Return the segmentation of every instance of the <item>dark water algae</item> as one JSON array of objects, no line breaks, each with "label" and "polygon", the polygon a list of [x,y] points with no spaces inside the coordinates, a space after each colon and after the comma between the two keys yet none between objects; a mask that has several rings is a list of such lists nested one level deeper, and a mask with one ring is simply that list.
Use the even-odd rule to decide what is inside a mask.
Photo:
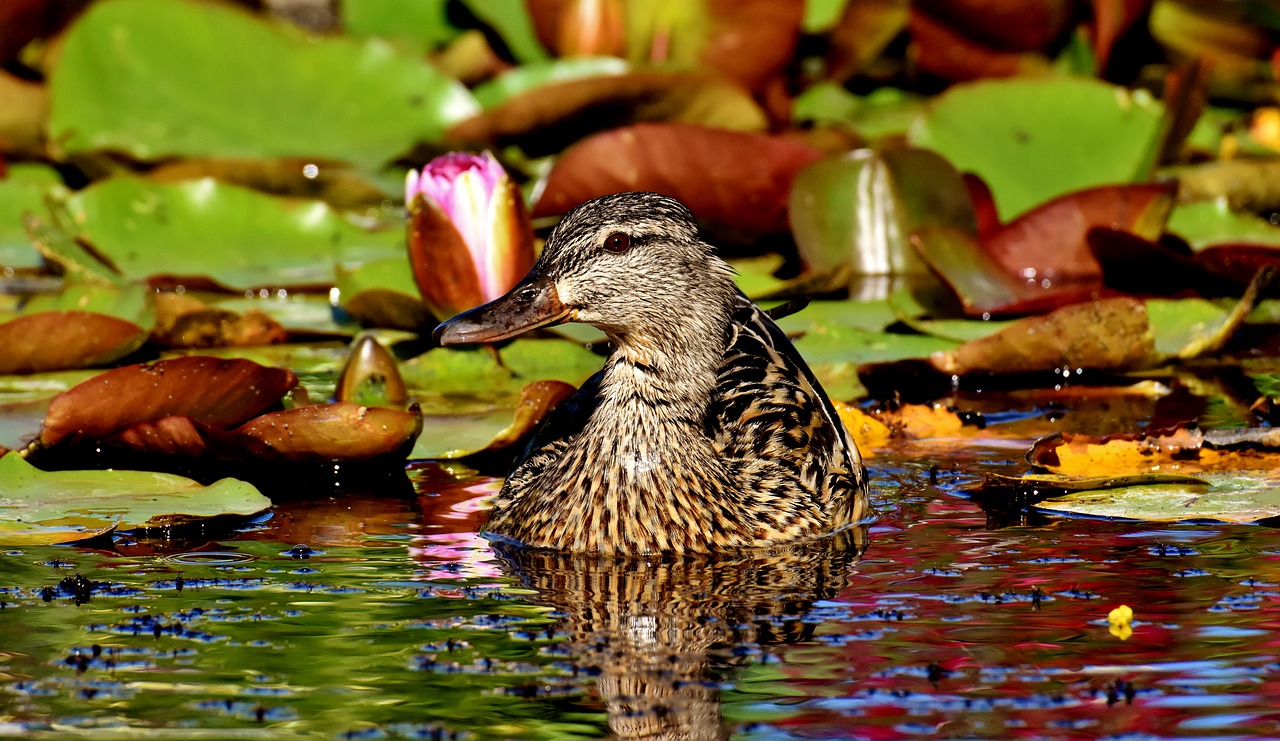
[{"label": "dark water algae", "polygon": [[[954,492],[963,479],[929,474],[928,461],[872,460],[878,521],[831,544],[746,557],[627,561],[529,556],[502,550],[475,536],[493,481],[416,474],[417,498],[365,496],[284,503],[266,523],[207,542],[118,544],[116,550],[23,547],[0,555],[0,735],[59,737],[452,739],[645,737],[714,738],[1270,738],[1280,736],[1280,545],[1273,530],[1255,526],[1171,525],[1025,517],[997,520]],[[1134,609],[1133,634],[1124,641],[1110,632],[1107,614],[1122,603]]]}]

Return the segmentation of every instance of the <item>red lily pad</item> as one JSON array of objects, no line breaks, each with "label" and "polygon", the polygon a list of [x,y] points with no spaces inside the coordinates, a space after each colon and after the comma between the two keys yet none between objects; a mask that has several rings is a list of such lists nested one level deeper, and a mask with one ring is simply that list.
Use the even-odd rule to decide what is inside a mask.
[{"label": "red lily pad", "polygon": [[362,461],[390,457],[405,457],[422,430],[422,416],[415,404],[408,411],[364,406],[350,401],[293,408],[261,415],[237,428],[231,437],[222,441],[223,447],[232,442],[234,452],[260,458],[300,461]]},{"label": "red lily pad", "polygon": [[1135,299],[1115,298],[1067,306],[1045,315],[1024,319],[990,335],[967,342],[954,349],[934,353],[930,358],[931,364],[944,373],[959,375],[978,373],[1016,373],[1075,368],[1125,370],[1146,366],[1157,356],[1145,305]]},{"label": "red lily pad", "polygon": [[945,23],[914,7],[910,15],[909,28],[916,60],[921,70],[948,80],[963,81],[1015,76],[1047,71],[1049,62],[1041,55],[993,48],[974,40]]},{"label": "red lily pad", "polygon": [[147,339],[148,331],[134,323],[108,315],[82,311],[46,311],[22,316],[0,324],[0,346],[5,350],[0,355],[0,374],[19,374],[88,368],[112,362],[138,349]]},{"label": "red lily pad", "polygon": [[921,10],[960,33],[976,41],[993,48],[1011,51],[1030,51],[1042,49],[1057,39],[1064,31],[1072,19],[1075,0],[918,0],[917,4]]},{"label": "red lily pad", "polygon": [[946,226],[928,226],[912,234],[911,242],[926,263],[955,293],[965,313],[970,316],[988,318],[995,316],[1034,313],[1096,297],[1100,284],[1096,281],[1089,283],[1051,282],[1045,283],[1016,276],[989,254],[979,240],[964,230]]},{"label": "red lily pad", "polygon": [[751,132],[738,132],[684,124],[639,124],[595,135],[571,147],[560,157],[548,178],[543,196],[533,210],[534,217],[560,215],[584,201],[600,195],[633,190],[648,190],[675,197],[689,206],[699,219],[733,230],[743,238],[788,231],[787,204],[791,183],[798,171],[823,155],[818,149],[794,139]]},{"label": "red lily pad", "polygon": [[534,155],[557,152],[591,133],[644,121],[670,121],[740,130],[762,130],[768,125],[765,115],[746,90],[731,80],[705,74],[645,71],[619,75],[608,75],[551,83],[520,93],[450,129],[449,138],[457,142],[501,147],[515,145]]},{"label": "red lily pad", "polygon": [[1091,228],[1100,227],[1125,230],[1145,239],[1155,239],[1161,232],[1173,205],[1175,187],[1167,185],[1144,184],[1140,185],[1109,185],[1077,191],[1054,199],[1022,215],[983,240],[984,247],[1010,274],[1029,281],[1076,284],[1097,287],[1101,277],[1101,269],[1089,248],[1087,236]]},{"label": "red lily pad", "polygon": [[[625,37],[625,51],[618,49],[618,39],[599,39],[593,53],[608,54],[622,52],[627,59],[640,63],[706,67],[717,70],[753,90],[761,87],[792,61],[804,14],[804,3],[793,0],[694,0],[666,6],[642,4],[634,8],[624,3],[622,30]],[[590,49],[574,39],[583,36],[582,22],[567,16],[580,4],[555,0],[528,0],[536,33],[546,46],[563,54]],[[594,4],[606,16],[610,14],[610,2]],[[607,24],[597,27],[607,31]]]},{"label": "red lily pad", "polygon": [[1269,245],[1231,243],[1210,246],[1200,251],[1196,256],[1197,262],[1212,273],[1242,284],[1247,284],[1260,269],[1270,266],[1280,267],[1280,249]]},{"label": "red lily pad", "polygon": [[187,417],[208,427],[226,428],[244,423],[277,403],[283,394],[297,383],[297,377],[289,369],[266,367],[247,360],[190,356],[141,365],[126,366],[93,377],[55,397],[50,404],[38,442],[46,448],[58,443],[101,439],[135,424],[176,416]]}]

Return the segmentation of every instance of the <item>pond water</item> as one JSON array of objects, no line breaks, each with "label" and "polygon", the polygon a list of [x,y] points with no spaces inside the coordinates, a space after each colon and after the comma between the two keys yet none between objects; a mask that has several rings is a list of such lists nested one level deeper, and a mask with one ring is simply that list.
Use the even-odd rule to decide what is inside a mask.
[{"label": "pond water", "polygon": [[[990,514],[962,494],[985,471],[1019,472],[1027,440],[990,440],[956,448],[919,449],[870,459],[878,520],[832,544],[750,557],[619,562],[500,553],[476,534],[498,481],[428,463],[341,490],[335,497],[312,489],[285,495],[271,516],[246,527],[165,533],[102,548],[22,548],[0,553],[0,735],[186,738],[527,739],[623,737],[772,739],[777,738],[1280,738],[1280,538],[1263,526],[1075,520],[1019,510]],[[1136,613],[1131,637],[1112,635],[1107,613],[1123,603]]]}]

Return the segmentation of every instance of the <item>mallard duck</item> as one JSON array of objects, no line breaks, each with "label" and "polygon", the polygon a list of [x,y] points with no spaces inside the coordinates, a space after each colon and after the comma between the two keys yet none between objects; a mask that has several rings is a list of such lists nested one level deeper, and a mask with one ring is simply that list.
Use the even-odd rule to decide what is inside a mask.
[{"label": "mallard duck", "polygon": [[766,547],[817,539],[852,525],[867,514],[866,478],[860,455],[817,380],[773,319],[736,289],[731,269],[700,236],[692,212],[675,199],[652,193],[629,192],[592,199],[571,210],[550,233],[543,252],[525,278],[505,296],[445,321],[433,333],[441,345],[497,342],[535,328],[573,321],[595,325],[609,336],[613,348],[601,371],[549,416],[515,464],[494,503],[486,534],[536,548],[618,555],[707,552]]}]

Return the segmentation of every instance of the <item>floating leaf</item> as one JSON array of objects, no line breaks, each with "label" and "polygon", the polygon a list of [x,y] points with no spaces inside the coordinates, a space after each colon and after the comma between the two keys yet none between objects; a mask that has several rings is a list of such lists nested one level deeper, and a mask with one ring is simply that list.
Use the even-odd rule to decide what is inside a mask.
[{"label": "floating leaf", "polygon": [[172,155],[243,157],[311,156],[378,166],[422,141],[433,141],[451,124],[472,114],[477,107],[467,90],[423,61],[377,40],[358,42],[342,38],[312,39],[299,29],[267,22],[229,5],[178,0],[117,0],[92,5],[67,32],[50,84],[52,99],[48,138],[61,154],[107,149],[123,151],[138,159],[157,159]]},{"label": "floating leaf", "polygon": [[1168,522],[1191,520],[1211,520],[1223,522],[1246,523],[1280,516],[1280,478],[1273,476],[1263,478],[1222,473],[1203,474],[1208,485],[1167,484],[1135,486],[1076,493],[1039,502],[1035,507],[1044,510],[1096,517],[1135,519]]},{"label": "floating leaf", "polygon": [[766,116],[746,90],[729,80],[704,74],[644,71],[555,82],[514,95],[494,107],[450,129],[449,139],[467,144],[503,147],[513,144],[532,154],[553,154],[589,134],[639,122],[667,121],[744,131],[762,131],[767,125]]},{"label": "floating leaf", "polygon": [[1145,95],[1093,80],[1072,78],[1039,78],[974,83],[954,86],[937,98],[928,112],[911,131],[911,144],[935,150],[949,159],[958,169],[976,172],[992,189],[1002,221],[1058,195],[1097,185],[1128,182],[1134,178],[1159,134],[1160,106]]},{"label": "floating leaf", "polygon": [[559,59],[532,63],[513,68],[476,87],[472,94],[484,109],[491,109],[517,95],[538,89],[552,83],[589,78],[604,78],[621,75],[630,70],[630,65],[624,60],[614,57],[599,56]]},{"label": "floating leaf", "polygon": [[279,402],[282,395],[296,384],[297,378],[288,369],[267,367],[245,360],[226,360],[208,357],[190,356],[115,369],[98,375],[59,395],[51,402],[38,442],[46,447],[62,442],[101,439],[132,424],[174,416],[185,416],[210,427],[225,428],[241,424]]},{"label": "floating leaf", "polygon": [[337,381],[334,397],[339,402],[355,402],[366,406],[401,407],[408,401],[408,393],[395,360],[373,334],[361,334],[352,345],[348,358]]},{"label": "floating leaf", "polygon": [[420,54],[429,52],[457,37],[461,31],[449,21],[447,6],[449,0],[343,0],[341,7],[342,30],[354,37],[377,36],[389,38]]},{"label": "floating leaf", "polygon": [[275,460],[308,461],[365,461],[383,458],[404,458],[422,430],[423,420],[415,404],[409,411],[365,406],[348,401],[329,404],[313,405],[263,414],[242,425],[219,443],[223,452]]},{"label": "floating leaf", "polygon": [[600,195],[633,190],[649,190],[674,197],[685,203],[701,219],[744,236],[786,232],[788,228],[786,204],[794,174],[821,155],[816,149],[793,139],[748,132],[737,132],[683,124],[641,124],[592,136],[568,149],[556,163],[533,213],[535,217],[563,214],[581,202]]},{"label": "floating leaf", "polygon": [[918,255],[907,240],[913,231],[929,224],[942,224],[971,231],[976,228],[970,195],[960,176],[948,162],[930,151],[901,147],[890,147],[879,150],[863,149],[818,160],[797,173],[789,197],[789,218],[800,255],[809,269],[821,272],[847,262],[858,274],[896,274],[924,270]]},{"label": "floating leaf", "polygon": [[137,471],[68,471],[44,472],[32,466],[14,452],[0,456],[0,541],[8,545],[28,545],[72,542],[109,529],[125,530],[185,524],[206,518],[230,515],[246,517],[267,510],[272,504],[249,483],[227,478],[206,487],[181,476]]},{"label": "floating leaf", "polygon": [[963,230],[944,226],[928,226],[911,234],[911,242],[936,275],[946,283],[958,298],[965,313],[975,317],[1036,312],[1092,298],[1097,295],[1097,287],[1090,283],[1044,282],[1015,275],[998,262],[975,237]]},{"label": "floating leaf", "polygon": [[1280,228],[1257,216],[1232,210],[1226,199],[1216,199],[1208,202],[1179,204],[1171,213],[1166,228],[1170,233],[1177,234],[1197,250],[1219,243],[1234,243],[1264,245],[1280,248]]},{"label": "floating leaf", "polygon": [[522,389],[520,399],[510,425],[498,432],[488,445],[471,456],[490,457],[506,452],[511,452],[516,445],[533,433],[556,407],[574,394],[577,390],[576,386],[561,381],[546,380],[532,382]]},{"label": "floating leaf", "polygon": [[33,246],[24,223],[24,214],[43,212],[46,194],[63,192],[62,181],[56,170],[44,166],[30,165],[10,165],[7,169],[7,175],[0,179],[0,267],[19,268],[38,267],[41,263],[40,255]]},{"label": "floating leaf", "polygon": [[959,81],[993,78],[1024,76],[1030,78],[1042,77],[1049,69],[1048,61],[1040,54],[996,49],[976,41],[918,8],[913,8],[908,27],[912,42],[913,61],[926,73],[945,79]]},{"label": "floating leaf", "polygon": [[36,373],[49,371],[87,368],[106,364],[125,356],[141,347],[150,332],[136,324],[107,315],[81,311],[63,312],[52,311],[27,314],[0,324],[0,346],[5,350],[0,356],[0,374]]},{"label": "floating leaf", "polygon": [[1027,281],[1076,284],[1082,284],[1096,291],[1100,286],[1101,271],[1089,248],[1087,236],[1091,228],[1102,227],[1125,230],[1145,239],[1155,239],[1161,232],[1173,205],[1174,189],[1168,185],[1101,186],[1060,196],[1025,213],[982,240],[983,246],[1010,274]]},{"label": "floating leaf", "polygon": [[225,308],[214,307],[191,295],[168,292],[162,292],[155,295],[157,319],[151,338],[155,343],[165,348],[201,348],[264,345],[285,342],[289,333],[273,318],[261,311],[251,310],[242,314]]},{"label": "floating leaf", "polygon": [[158,184],[132,178],[113,178],[99,182],[71,196],[66,204],[88,240],[127,276],[137,279],[157,276],[206,277],[224,286],[239,289],[262,286],[331,285],[335,263],[403,255],[403,234],[400,229],[372,232],[354,225],[322,202],[281,199],[207,179],[171,184]]},{"label": "floating leaf", "polygon": [[336,285],[339,292],[342,308],[365,326],[392,328],[414,331],[435,325],[438,321],[420,298],[409,261],[403,257],[370,261],[354,267],[339,265],[336,271]]},{"label": "floating leaf", "polygon": [[975,373],[1013,373],[1082,368],[1105,369],[1129,369],[1143,367],[1152,362],[1155,350],[1145,307],[1140,301],[1118,297],[1063,307],[1043,316],[1031,317],[1016,322],[993,334],[932,355],[929,360],[940,372],[961,375]]}]

